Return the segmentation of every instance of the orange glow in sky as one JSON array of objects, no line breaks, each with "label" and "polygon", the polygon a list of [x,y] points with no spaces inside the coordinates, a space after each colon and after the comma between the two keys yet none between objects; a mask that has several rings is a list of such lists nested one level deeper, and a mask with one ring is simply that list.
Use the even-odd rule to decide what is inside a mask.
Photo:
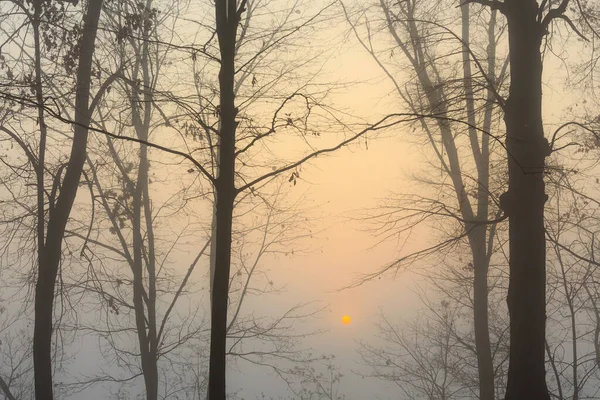
[{"label": "orange glow in sky", "polygon": [[347,315],[344,315],[341,319],[342,323],[345,325],[347,325],[351,323],[351,317]]}]

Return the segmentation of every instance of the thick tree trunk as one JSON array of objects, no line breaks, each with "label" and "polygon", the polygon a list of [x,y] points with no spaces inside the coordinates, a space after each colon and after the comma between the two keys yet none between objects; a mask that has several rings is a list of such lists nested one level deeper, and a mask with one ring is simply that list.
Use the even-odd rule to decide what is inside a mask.
[{"label": "thick tree trunk", "polygon": [[233,204],[233,197],[223,188],[217,195],[216,258],[214,282],[212,295],[211,318],[211,337],[209,383],[209,400],[226,400],[226,348],[227,324],[228,298],[230,267],[231,239]]},{"label": "thick tree trunk", "polygon": [[235,45],[239,16],[235,1],[217,0],[215,5],[216,11],[217,33],[221,56],[221,68],[219,74],[220,98],[220,116],[221,120],[219,137],[219,174],[215,182],[216,202],[216,220],[215,267],[211,297],[211,338],[208,393],[208,400],[226,400],[226,346],[228,298],[231,258],[231,243],[233,208],[236,192],[234,175],[235,169],[235,141],[237,124],[236,120],[237,112],[235,105],[234,80]]},{"label": "thick tree trunk", "polygon": [[540,48],[543,33],[537,20],[537,4],[535,0],[506,0],[504,11],[508,22],[511,78],[509,97],[506,103],[505,118],[507,132],[506,145],[508,154],[509,180],[508,192],[501,196],[501,206],[509,217],[510,278],[507,302],[510,316],[510,354],[506,400],[549,400],[545,377],[545,272],[545,253],[544,207],[546,199],[543,175],[546,157],[549,153],[548,141],[544,138],[541,112],[542,96],[542,62]]},{"label": "thick tree trunk", "polygon": [[36,400],[53,400],[52,357],[53,306],[55,291],[55,285],[62,252],[62,243],[66,226],[78,188],[79,182],[86,156],[87,139],[91,110],[89,110],[90,78],[98,22],[102,6],[102,0],[90,1],[88,11],[85,17],[83,36],[81,40],[81,52],[79,56],[79,62],[76,86],[74,137],[69,160],[56,204],[50,211],[47,232],[45,241],[38,264],[38,277],[36,285],[34,311],[34,328],[33,351],[35,390]]}]

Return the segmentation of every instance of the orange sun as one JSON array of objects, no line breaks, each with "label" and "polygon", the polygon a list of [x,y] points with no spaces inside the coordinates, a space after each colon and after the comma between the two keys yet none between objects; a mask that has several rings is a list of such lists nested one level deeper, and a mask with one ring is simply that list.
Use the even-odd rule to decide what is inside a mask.
[{"label": "orange sun", "polygon": [[350,324],[352,320],[351,321],[351,317],[347,315],[345,315],[341,318],[341,322],[345,325],[346,325]]}]

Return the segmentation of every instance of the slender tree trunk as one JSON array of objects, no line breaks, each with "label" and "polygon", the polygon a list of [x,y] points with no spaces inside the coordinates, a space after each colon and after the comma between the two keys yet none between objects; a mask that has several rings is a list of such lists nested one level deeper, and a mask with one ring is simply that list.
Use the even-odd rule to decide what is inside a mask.
[{"label": "slender tree trunk", "polygon": [[[35,390],[36,400],[53,400],[52,353],[53,310],[56,280],[62,252],[62,243],[66,226],[78,188],[79,182],[86,156],[88,130],[91,114],[89,107],[91,68],[98,22],[102,6],[102,0],[89,1],[88,10],[84,20],[84,29],[81,41],[76,87],[74,137],[69,160],[58,198],[54,207],[51,205],[45,242],[38,261],[38,276],[35,293],[34,316],[35,325],[34,330],[33,351]],[[35,7],[38,20],[33,23],[39,25],[39,9],[41,5],[36,3]],[[38,87],[38,98],[42,88]]]},{"label": "slender tree trunk", "polygon": [[[141,145],[140,150],[140,163],[136,188],[133,199],[133,216],[132,220],[134,257],[133,268],[133,302],[135,310],[136,327],[140,349],[141,365],[145,384],[147,400],[156,400],[158,396],[158,372],[157,363],[156,320],[152,321],[151,308],[155,306],[155,291],[150,288],[146,294],[144,283],[144,258],[141,251],[144,246],[142,231],[142,212],[146,212],[148,175],[147,146]],[[153,270],[148,264],[147,272],[149,281],[154,281]],[[153,265],[152,255],[148,253],[148,263]]]},{"label": "slender tree trunk", "polygon": [[235,47],[239,14],[242,10],[236,10],[236,1],[229,0],[217,0],[215,5],[216,13],[217,33],[221,56],[221,66],[219,74],[220,98],[220,119],[219,158],[218,162],[219,174],[215,182],[216,202],[216,221],[215,266],[211,296],[211,338],[208,395],[208,400],[226,400],[226,343],[229,283],[231,260],[231,244],[233,209],[236,192],[234,175],[235,169],[235,141],[237,124],[236,120],[237,112],[235,105],[234,80],[235,70]]},{"label": "slender tree trunk", "polygon": [[[158,347],[156,309],[156,260],[152,213],[149,192],[149,173],[148,146],[140,145],[140,158],[138,182],[141,197],[140,212],[144,213],[143,217],[146,225],[147,255],[146,273],[148,281],[148,291],[146,300],[147,320],[147,335],[146,356],[142,358],[142,366],[146,389],[146,400],[158,400]],[[137,135],[141,140],[148,141],[152,114],[153,100],[153,85],[149,67],[150,59],[150,51],[149,47],[150,35],[149,24],[143,22],[143,39],[141,53],[141,60],[143,101],[134,106],[137,111],[136,131]],[[145,9],[150,11],[152,4],[152,0],[146,0]],[[139,111],[143,107],[143,119]],[[139,99],[139,88],[137,88],[137,98]],[[142,215],[137,215],[140,219],[140,226]],[[140,312],[144,313],[143,307]]]},{"label": "slender tree trunk", "polygon": [[[37,186],[37,239],[38,261],[38,280],[36,284],[36,294],[35,298],[33,352],[35,391],[37,400],[46,399],[52,400],[52,366],[51,345],[53,304],[54,296],[54,278],[48,283],[49,278],[45,276],[52,271],[45,272],[55,266],[47,265],[45,234],[45,174],[44,170],[46,148],[47,130],[44,111],[42,106],[43,100],[43,95],[41,61],[40,24],[40,19],[42,11],[42,0],[33,2],[34,9],[32,25],[34,35],[36,100],[38,104],[38,122],[40,129],[40,138],[37,169],[36,168]],[[50,207],[54,206],[52,201]]]},{"label": "slender tree trunk", "polygon": [[[494,239],[487,236],[489,204],[489,135],[481,134],[481,147],[476,127],[475,102],[473,94],[470,49],[470,36],[469,5],[464,3],[461,7],[461,17],[463,49],[463,75],[468,127],[471,148],[478,175],[477,208],[475,216],[464,185],[459,156],[451,126],[448,122],[440,119],[437,123],[441,134],[443,145],[447,155],[447,162],[442,159],[454,187],[462,218],[468,221],[481,221],[480,225],[470,223],[465,226],[468,236],[474,271],[474,302],[473,317],[479,384],[480,400],[494,400],[495,393],[493,360],[489,336],[488,305],[488,281],[489,257],[487,253],[488,242]],[[386,17],[388,29],[406,56],[411,62],[426,96],[429,107],[433,112],[443,116],[449,115],[442,88],[436,86],[429,74],[427,56],[422,43],[416,40],[412,45],[412,52],[395,31],[392,14],[384,0],[379,0]],[[495,75],[495,37],[496,11],[493,11],[490,20],[490,32],[488,32],[488,75],[492,80]],[[414,18],[414,5],[409,2],[401,7],[406,19],[406,28],[412,38],[419,37],[419,30]],[[491,122],[493,107],[493,91],[489,89],[482,130],[489,132],[491,128]]]},{"label": "slender tree trunk", "polygon": [[[479,400],[495,400],[494,369],[489,334],[489,324],[488,311],[489,297],[488,282],[489,260],[487,249],[488,237],[488,225],[484,223],[488,218],[489,204],[489,135],[481,134],[481,147],[480,149],[478,133],[476,129],[475,104],[473,93],[470,48],[470,15],[469,4],[463,4],[461,8],[463,51],[463,71],[467,116],[469,136],[474,160],[477,167],[478,180],[476,220],[483,222],[479,225],[470,226],[469,242],[472,255],[474,275],[473,288],[473,319],[479,383]],[[493,79],[495,75],[495,38],[493,34],[495,27],[495,12],[493,10],[489,29],[493,32],[488,37],[488,76]],[[483,130],[489,132],[491,128],[491,115],[494,103],[490,101],[485,108]]]},{"label": "slender tree trunk", "polygon": [[133,242],[134,255],[133,260],[133,302],[135,313],[136,328],[140,350],[141,366],[146,389],[146,398],[149,400],[155,400],[157,395],[157,372],[155,374],[156,360],[152,358],[150,340],[147,330],[147,320],[145,311],[148,301],[148,295],[145,291],[144,284],[144,259],[142,253],[142,248],[144,245],[141,227],[143,203],[143,194],[144,176],[142,163],[146,156],[147,148],[141,145],[140,152],[140,168],[133,197],[133,215],[132,220]]},{"label": "slender tree trunk", "polygon": [[[589,282],[583,286],[588,296],[588,300],[591,307],[593,311],[594,319],[594,334],[594,361],[597,369],[600,369],[600,309],[598,306],[598,300],[597,289],[591,290],[588,285],[596,286],[591,282]],[[592,251],[592,260],[594,260],[594,254]]]},{"label": "slender tree trunk", "polygon": [[504,9],[508,24],[511,77],[509,97],[505,105],[506,142],[509,172],[509,187],[507,192],[501,196],[501,206],[509,217],[510,279],[507,299],[510,318],[510,352],[506,400],[548,400],[549,396],[545,379],[545,325],[546,319],[545,284],[545,258],[546,254],[544,220],[544,207],[546,199],[543,175],[546,157],[549,153],[549,145],[543,134],[541,107],[542,103],[542,61],[540,47],[543,34],[537,19],[538,6],[535,0],[505,0]]},{"label": "slender tree trunk", "polygon": [[[142,190],[144,217],[146,224],[146,231],[148,251],[148,264],[147,268],[148,284],[148,299],[147,303],[148,317],[148,328],[149,362],[144,371],[145,382],[147,391],[147,400],[158,400],[158,344],[157,329],[156,306],[156,260],[152,213],[149,195],[149,180],[148,176],[149,166],[147,155],[147,147],[142,145],[142,157],[140,161],[140,172],[143,172],[143,185]],[[150,103],[146,103],[146,107],[150,107]],[[144,140],[148,140],[147,135]]]},{"label": "slender tree trunk", "polygon": [[475,346],[477,355],[480,397],[481,400],[494,400],[494,369],[492,359],[489,335],[488,306],[488,281],[489,259],[487,255],[487,246],[486,237],[487,225],[483,224],[474,228],[470,245],[473,257],[474,276],[473,291],[474,289],[473,307]]}]

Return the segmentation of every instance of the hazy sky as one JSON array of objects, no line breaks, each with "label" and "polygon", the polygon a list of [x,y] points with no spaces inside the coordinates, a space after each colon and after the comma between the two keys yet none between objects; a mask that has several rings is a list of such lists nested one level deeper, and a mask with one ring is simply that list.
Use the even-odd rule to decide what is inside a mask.
[{"label": "hazy sky", "polygon": [[[372,272],[401,255],[420,249],[428,243],[425,229],[415,231],[408,242],[402,247],[392,241],[373,247],[379,240],[360,220],[353,220],[366,210],[377,207],[380,200],[391,193],[419,192],[418,184],[410,177],[430,169],[426,156],[428,149],[414,143],[410,129],[400,126],[379,136],[370,135],[367,148],[363,140],[348,148],[315,160],[302,167],[302,175],[297,185],[287,184],[291,197],[301,196],[306,205],[316,207],[310,216],[312,227],[319,232],[314,239],[302,239],[297,246],[315,249],[310,254],[276,259],[268,258],[263,266],[277,285],[287,287],[283,294],[254,298],[244,306],[243,311],[274,315],[298,303],[312,301],[327,308],[315,318],[304,323],[301,328],[326,331],[299,341],[299,348],[307,348],[319,353],[336,356],[335,363],[343,374],[341,392],[350,400],[397,398],[396,388],[381,381],[361,378],[353,372],[369,373],[367,369],[359,364],[357,340],[375,343],[376,323],[382,311],[395,323],[410,318],[422,308],[416,291],[419,278],[410,272],[402,272],[397,275],[389,274],[357,288],[341,290],[361,275]],[[338,91],[330,100],[337,106],[371,121],[389,112],[402,110],[403,106],[393,91],[393,87],[376,64],[350,36],[327,63],[324,73],[343,81],[357,83]],[[246,399],[253,399],[261,393],[272,396],[289,394],[280,380],[265,368],[258,368],[242,362],[238,369],[232,368],[229,377],[229,391],[238,391]],[[564,78],[554,72],[560,71],[560,63],[550,61],[546,69],[547,79],[545,110],[548,121],[559,118],[564,108],[556,104],[557,99],[565,99],[560,87]],[[351,315],[352,323],[346,326],[340,322],[343,315]]]},{"label": "hazy sky", "polygon": [[[305,193],[306,203],[317,205],[315,228],[325,228],[310,245],[319,249],[308,255],[284,259],[269,266],[275,281],[286,284],[286,293],[281,295],[281,301],[290,305],[298,301],[315,300],[329,307],[314,323],[314,327],[328,331],[303,341],[307,346],[325,354],[333,354],[343,375],[341,389],[348,400],[398,398],[394,387],[380,381],[361,378],[352,371],[367,373],[367,369],[359,364],[357,340],[374,341],[375,325],[382,310],[394,320],[411,317],[420,307],[414,284],[419,279],[409,272],[403,272],[395,276],[388,274],[356,288],[341,290],[362,275],[375,271],[400,255],[419,249],[422,244],[417,231],[401,250],[394,240],[374,247],[380,240],[358,218],[368,209],[376,208],[381,200],[393,192],[414,191],[416,184],[411,179],[412,174],[428,168],[424,158],[420,158],[421,148],[402,138],[408,129],[400,126],[379,136],[371,135],[368,140],[368,148],[362,140],[357,144],[313,161],[302,168],[302,179],[296,186],[288,185],[291,193]],[[334,97],[336,106],[345,107],[373,121],[389,112],[398,111],[396,95],[390,93],[393,89],[373,60],[351,38],[329,62],[328,67],[338,79],[358,82]],[[280,394],[271,392],[268,385],[273,380],[257,380],[265,371],[251,370],[241,372],[232,372],[230,380],[231,387],[240,388],[252,399],[253,393]],[[263,304],[257,299],[256,310],[270,310],[271,299],[265,299]],[[352,324],[343,325],[340,318],[345,315],[351,316]],[[282,389],[277,383],[272,388]]]},{"label": "hazy sky", "polygon": [[[335,355],[343,373],[342,390],[349,400],[373,398],[390,399],[398,398],[397,388],[381,381],[360,378],[351,371],[366,372],[366,367],[360,365],[356,341],[362,340],[376,342],[374,325],[382,311],[395,323],[413,317],[422,307],[417,291],[423,283],[419,277],[409,271],[397,275],[387,274],[358,288],[339,290],[361,274],[372,272],[398,257],[424,247],[428,243],[426,230],[416,231],[402,249],[393,241],[371,248],[378,240],[373,233],[365,230],[365,223],[350,219],[359,215],[362,210],[376,207],[390,192],[403,193],[418,191],[418,183],[411,179],[413,175],[430,170],[426,156],[428,149],[414,143],[411,130],[400,126],[380,137],[369,140],[368,151],[363,142],[329,156],[317,160],[304,167],[302,177],[309,182],[289,187],[293,191],[302,191],[310,184],[306,199],[323,206],[319,209],[326,216],[319,222],[328,228],[320,235],[326,238],[319,243],[320,252],[287,260],[272,267],[274,277],[288,283],[288,292],[282,296],[289,301],[306,297],[322,301],[329,305],[329,310],[319,320],[316,325],[329,331],[305,341],[322,352]],[[393,92],[393,87],[370,56],[351,38],[329,65],[343,79],[361,81],[335,99],[339,102],[373,120],[387,112],[399,112],[404,106]],[[563,63],[548,50],[545,63],[544,115],[548,131],[564,117],[565,108],[578,99],[563,90],[567,78]],[[232,373],[230,384],[244,389],[243,393],[252,394],[252,388],[263,390],[263,381],[255,380],[262,372]],[[349,315],[354,319],[349,326],[342,325],[340,319],[344,315]],[[566,59],[579,51],[554,50]],[[268,300],[264,306],[268,310]]]},{"label": "hazy sky", "polygon": [[[376,208],[381,200],[392,192],[407,193],[420,190],[411,177],[429,169],[427,150],[414,143],[411,130],[401,125],[379,136],[369,135],[366,145],[364,140],[330,155],[318,158],[303,166],[301,177],[296,185],[285,185],[292,198],[301,198],[304,204],[314,209],[307,215],[316,234],[314,238],[301,240],[297,247],[314,249],[307,254],[293,257],[268,258],[263,267],[277,285],[287,289],[281,294],[253,298],[243,310],[274,315],[298,303],[315,302],[315,307],[325,307],[324,311],[306,322],[301,328],[325,331],[299,342],[299,347],[336,356],[335,362],[343,374],[341,389],[347,400],[390,399],[399,397],[393,387],[379,381],[362,379],[352,371],[368,373],[358,362],[357,341],[373,341],[379,314],[383,311],[393,322],[412,317],[421,307],[419,297],[415,292],[423,281],[410,271],[395,275],[390,273],[356,288],[341,290],[364,274],[371,273],[400,256],[422,248],[433,239],[425,229],[416,230],[403,247],[392,241],[375,246],[380,240],[359,218],[366,210]],[[330,99],[338,107],[372,122],[389,112],[402,110],[403,106],[393,91],[393,87],[377,65],[350,35],[347,41],[341,42],[324,69],[323,76],[331,76],[342,82],[357,82],[336,92]],[[269,396],[286,395],[285,389],[277,377],[266,375],[268,371],[240,363],[240,370],[232,370],[229,376],[229,391],[240,390],[244,399],[253,399],[262,392]],[[550,54],[545,69],[544,109],[546,122],[550,124],[560,120],[567,104],[578,100],[561,90],[565,81],[560,62]],[[68,369],[84,373],[95,369],[94,355],[96,340],[84,337],[75,347],[81,349],[80,360],[70,364]],[[90,399],[105,399],[103,393],[94,390],[86,392]],[[352,318],[351,324],[343,325],[340,318],[346,314]],[[196,282],[200,282],[205,276],[206,270],[195,273]],[[348,28],[341,24],[332,32],[339,35]]]}]

